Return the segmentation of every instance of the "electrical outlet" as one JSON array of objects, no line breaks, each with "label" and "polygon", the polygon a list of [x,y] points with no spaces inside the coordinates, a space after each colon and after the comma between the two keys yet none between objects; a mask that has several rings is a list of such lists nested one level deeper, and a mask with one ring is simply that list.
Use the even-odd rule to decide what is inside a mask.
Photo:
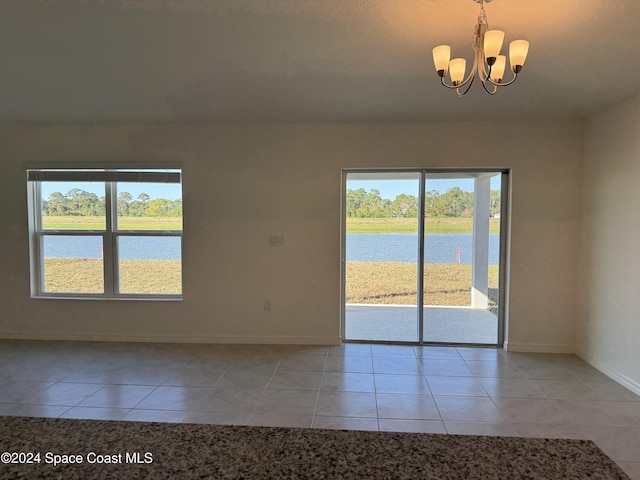
[{"label": "electrical outlet", "polygon": [[264,300],[264,310],[271,310],[272,308],[271,299],[269,298],[265,299]]}]

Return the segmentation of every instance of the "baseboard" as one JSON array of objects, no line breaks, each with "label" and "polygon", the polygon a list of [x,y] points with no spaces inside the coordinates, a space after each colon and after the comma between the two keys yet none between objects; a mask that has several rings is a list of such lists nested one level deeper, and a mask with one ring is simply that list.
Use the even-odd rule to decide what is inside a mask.
[{"label": "baseboard", "polygon": [[504,349],[512,352],[535,353],[575,353],[575,348],[573,345],[553,344],[541,344],[519,343],[504,341]]},{"label": "baseboard", "polygon": [[640,383],[600,363],[593,357],[581,350],[576,349],[575,354],[595,368],[626,388],[634,392],[635,394],[640,395]]},{"label": "baseboard", "polygon": [[340,345],[342,340],[338,337],[267,336],[239,336],[228,335],[214,336],[192,335],[122,335],[106,334],[102,335],[88,334],[28,333],[0,332],[0,339],[17,340],[77,341],[118,342],[163,343],[230,344],[259,344],[282,345]]}]

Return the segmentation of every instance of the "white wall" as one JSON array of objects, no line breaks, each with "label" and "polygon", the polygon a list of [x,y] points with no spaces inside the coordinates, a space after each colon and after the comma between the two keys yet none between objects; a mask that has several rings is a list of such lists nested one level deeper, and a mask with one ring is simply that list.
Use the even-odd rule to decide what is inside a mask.
[{"label": "white wall", "polygon": [[[0,224],[0,336],[13,338],[115,339],[122,340],[336,343],[339,336],[340,169],[364,167],[512,167],[512,223],[508,343],[513,350],[570,351],[574,344],[582,125],[572,121],[496,122],[365,125],[278,125],[80,126],[20,127],[0,129],[0,153],[3,164],[0,195],[4,218]],[[110,162],[152,162],[181,161],[184,173],[184,302],[77,301],[30,299],[29,290],[25,166],[30,163],[83,162],[98,165]],[[285,248],[268,247],[269,233],[285,234]],[[273,311],[264,311],[262,300],[272,297]]]},{"label": "white wall", "polygon": [[640,96],[593,116],[586,125],[581,237],[579,297],[577,323],[577,346],[579,354],[622,383],[640,393]]}]

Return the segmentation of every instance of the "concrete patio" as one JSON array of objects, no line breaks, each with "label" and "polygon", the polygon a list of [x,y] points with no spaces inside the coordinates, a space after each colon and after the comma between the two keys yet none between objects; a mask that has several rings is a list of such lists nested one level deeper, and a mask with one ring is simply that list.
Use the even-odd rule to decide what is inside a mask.
[{"label": "concrete patio", "polygon": [[[349,304],[345,305],[345,340],[354,340],[409,342],[418,342],[418,333],[417,306],[399,305]],[[456,307],[426,306],[424,310],[424,342],[453,343],[465,343],[493,345],[497,344],[498,330],[498,317],[488,310],[469,307]]]}]

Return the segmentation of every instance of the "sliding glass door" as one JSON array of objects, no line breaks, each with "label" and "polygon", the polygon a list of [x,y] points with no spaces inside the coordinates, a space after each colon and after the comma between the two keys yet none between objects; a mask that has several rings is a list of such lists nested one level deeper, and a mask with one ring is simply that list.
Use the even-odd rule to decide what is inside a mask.
[{"label": "sliding glass door", "polygon": [[502,326],[501,303],[504,289],[501,285],[501,259],[504,253],[502,232],[505,220],[503,197],[507,183],[507,173],[499,171],[441,171],[420,170],[416,171],[349,171],[344,173],[343,298],[343,338],[348,341],[362,341],[494,345],[502,344]]},{"label": "sliding glass door", "polygon": [[346,180],[346,231],[344,239],[345,255],[345,314],[346,338],[352,340],[414,342],[419,341],[419,327],[417,277],[418,273],[419,247],[418,225],[420,177],[420,172],[391,172],[387,173],[348,173]]},{"label": "sliding glass door", "polygon": [[498,277],[500,240],[501,174],[494,172],[448,172],[444,173],[426,173],[424,224],[424,310],[423,315],[424,333],[423,340],[428,343],[498,344]]}]

